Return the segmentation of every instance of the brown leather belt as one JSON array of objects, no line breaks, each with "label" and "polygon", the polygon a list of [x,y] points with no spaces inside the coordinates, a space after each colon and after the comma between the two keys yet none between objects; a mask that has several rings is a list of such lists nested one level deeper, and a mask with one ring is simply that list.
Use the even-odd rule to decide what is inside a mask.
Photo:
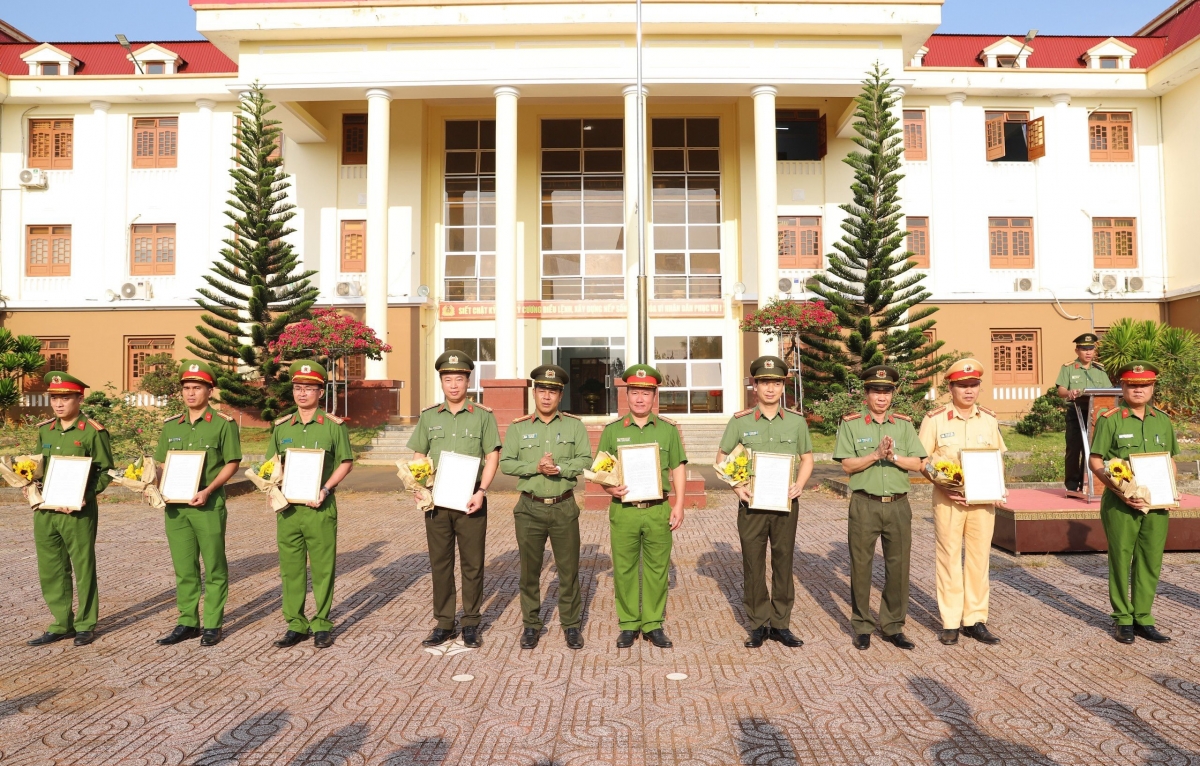
[{"label": "brown leather belt", "polygon": [[546,505],[552,505],[563,501],[573,496],[575,490],[570,490],[557,497],[539,497],[528,492],[521,492],[520,494],[534,502]]},{"label": "brown leather belt", "polygon": [[884,503],[890,503],[907,497],[907,493],[903,493],[886,496],[880,496],[871,494],[861,490],[855,490],[853,493],[863,495],[873,500]]},{"label": "brown leather belt", "polygon": [[622,503],[623,506],[632,508],[645,509],[658,506],[669,501],[669,495],[660,500],[634,502],[630,503]]}]

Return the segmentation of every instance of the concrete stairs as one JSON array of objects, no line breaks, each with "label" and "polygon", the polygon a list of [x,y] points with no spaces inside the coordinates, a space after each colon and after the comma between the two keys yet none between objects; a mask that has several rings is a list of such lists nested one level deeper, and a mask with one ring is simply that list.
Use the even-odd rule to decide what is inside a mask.
[{"label": "concrete stairs", "polygon": [[402,425],[388,423],[383,427],[379,433],[361,453],[357,462],[366,465],[393,465],[397,459],[410,459],[414,453],[405,446],[414,431],[414,424]]}]

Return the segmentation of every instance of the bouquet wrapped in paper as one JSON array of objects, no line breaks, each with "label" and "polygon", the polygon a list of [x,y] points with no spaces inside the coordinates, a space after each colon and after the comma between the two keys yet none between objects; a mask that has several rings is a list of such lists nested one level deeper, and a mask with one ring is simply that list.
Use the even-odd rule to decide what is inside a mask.
[{"label": "bouquet wrapped in paper", "polygon": [[[1149,504],[1151,497],[1150,488],[1139,485],[1135,480],[1129,463],[1119,458],[1114,458],[1105,464],[1105,472],[1114,483],[1125,500],[1141,500]],[[1150,509],[1146,508],[1142,510],[1143,514]]]},{"label": "bouquet wrapped in paper", "polygon": [[0,476],[9,486],[21,489],[32,509],[38,509],[43,502],[40,490],[40,481],[43,476],[43,454],[34,454],[33,455],[5,456],[0,456]]},{"label": "bouquet wrapped in paper", "polygon": [[739,444],[721,461],[713,465],[718,477],[732,487],[742,486],[748,483],[751,477],[752,452],[743,445]]},{"label": "bouquet wrapped in paper", "polygon": [[283,495],[281,489],[283,474],[276,457],[263,462],[254,464],[245,471],[245,475],[258,490],[267,495],[268,505],[273,511],[279,512],[288,507],[289,503]]},{"label": "bouquet wrapped in paper", "polygon": [[416,497],[418,508],[423,512],[432,510],[434,506],[431,488],[433,484],[435,472],[431,460],[427,457],[407,461],[403,460],[396,461],[398,475],[405,489],[413,493]]},{"label": "bouquet wrapped in paper", "polygon": [[160,510],[164,509],[166,504],[157,486],[157,466],[152,456],[144,456],[129,464],[123,469],[112,469],[108,471],[114,485],[121,486],[141,495],[151,507]]},{"label": "bouquet wrapped in paper", "polygon": [[595,457],[590,469],[585,469],[583,473],[585,480],[609,487],[619,487],[622,483],[619,461],[613,456],[601,450]]},{"label": "bouquet wrapped in paper", "polygon": [[955,450],[943,447],[938,449],[930,456],[926,465],[926,474],[932,483],[945,489],[960,492],[964,489],[963,470]]}]

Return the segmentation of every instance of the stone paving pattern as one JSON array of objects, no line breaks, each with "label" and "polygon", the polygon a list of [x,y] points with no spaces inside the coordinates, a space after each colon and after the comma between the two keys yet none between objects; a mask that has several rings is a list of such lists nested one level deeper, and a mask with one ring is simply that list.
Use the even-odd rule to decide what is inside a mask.
[{"label": "stone paving pattern", "polygon": [[[691,513],[675,541],[667,626],[676,648],[617,650],[606,513],[583,514],[582,578],[587,648],[571,652],[554,626],[534,651],[519,651],[518,564],[511,514],[514,494],[491,498],[484,648],[438,658],[418,646],[432,625],[430,579],[421,517],[391,494],[350,492],[341,497],[335,647],[276,650],[269,643],[283,632],[273,519],[256,495],[231,501],[228,542],[231,578],[225,642],[205,650],[194,641],[168,648],[152,643],[174,625],[174,584],[160,514],[133,502],[100,506],[101,637],[90,647],[23,645],[49,622],[38,590],[29,511],[14,504],[0,507],[0,763],[9,764],[515,764],[916,764],[1200,764],[1200,647],[1194,627],[1200,614],[1200,556],[1168,553],[1158,600],[1159,625],[1176,639],[1170,645],[1118,645],[1110,637],[1103,555],[1015,557],[993,551],[992,627],[1005,641],[994,649],[963,638],[955,648],[938,645],[933,580],[933,528],[927,509],[916,513],[909,634],[919,647],[906,653],[878,640],[864,653],[850,646],[845,501],[809,491],[804,500],[794,569],[798,583],[793,628],[806,642],[802,649],[743,649],[740,555],[729,492],[712,494],[709,509]],[[556,592],[552,565],[542,581],[549,614]]]}]

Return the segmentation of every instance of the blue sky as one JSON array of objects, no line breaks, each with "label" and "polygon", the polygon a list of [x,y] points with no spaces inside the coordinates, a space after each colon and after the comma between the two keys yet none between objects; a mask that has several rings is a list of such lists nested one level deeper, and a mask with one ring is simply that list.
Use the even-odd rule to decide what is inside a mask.
[{"label": "blue sky", "polygon": [[[63,0],[19,3],[15,1],[0,3],[0,17],[37,40],[66,41],[111,40],[117,32],[137,40],[197,39],[194,16],[186,0]],[[945,0],[941,32],[1018,34],[1035,27],[1043,34],[1129,35],[1168,6],[1171,0],[983,0]]]}]

